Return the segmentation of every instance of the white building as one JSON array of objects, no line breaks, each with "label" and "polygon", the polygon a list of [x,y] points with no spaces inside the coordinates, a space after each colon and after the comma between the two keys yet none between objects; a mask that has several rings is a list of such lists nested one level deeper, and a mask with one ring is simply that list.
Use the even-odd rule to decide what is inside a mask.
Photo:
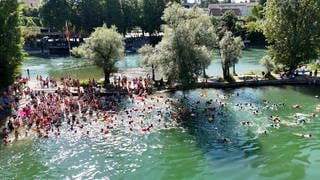
[{"label": "white building", "polygon": [[185,8],[189,8],[194,7],[192,6],[199,4],[197,5],[201,4],[201,0],[185,0],[183,1],[183,5]]},{"label": "white building", "polygon": [[27,4],[31,6],[32,7],[39,7],[40,5],[40,0],[19,0],[19,2]]},{"label": "white building", "polygon": [[[231,0],[231,3],[244,3],[257,2],[257,0]],[[219,0],[219,2],[225,2],[225,0]]]},{"label": "white building", "polygon": [[234,13],[239,17],[242,16],[247,16],[252,14],[252,8],[257,4],[255,3],[221,3],[217,4],[210,4],[208,8],[209,10],[209,15],[217,17],[221,17],[223,14],[225,12],[230,10],[235,12]]}]

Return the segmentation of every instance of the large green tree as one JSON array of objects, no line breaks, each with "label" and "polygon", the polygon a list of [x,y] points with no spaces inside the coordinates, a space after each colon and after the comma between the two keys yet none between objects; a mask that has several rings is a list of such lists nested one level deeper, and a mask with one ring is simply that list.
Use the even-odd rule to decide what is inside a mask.
[{"label": "large green tree", "polygon": [[145,64],[150,66],[153,65],[173,81],[180,82],[185,89],[191,86],[195,83],[200,75],[205,75],[205,70],[211,62],[213,49],[216,43],[216,37],[215,30],[212,25],[209,17],[204,15],[201,9],[197,8],[189,9],[184,9],[181,5],[174,3],[164,10],[164,14],[162,18],[165,22],[164,31],[164,35],[161,42],[153,48],[150,46],[143,47],[140,51],[144,57]]},{"label": "large green tree", "polygon": [[135,26],[139,26],[139,24],[141,20],[141,12],[142,10],[140,9],[139,2],[138,0],[122,0],[121,7],[123,15],[124,28],[125,32],[130,32]]},{"label": "large green tree", "polygon": [[223,31],[232,31],[230,32],[235,33],[237,31],[236,28],[236,24],[238,20],[238,19],[234,11],[230,10],[229,10],[225,12],[224,12],[220,20],[221,26],[222,24]]},{"label": "large green tree", "polygon": [[266,55],[262,57],[260,61],[260,64],[266,68],[267,72],[267,74],[273,71],[275,68],[276,67],[273,60],[272,59],[269,55]]},{"label": "large green tree", "polygon": [[317,51],[319,47],[320,33],[320,1],[316,0],[284,0],[280,1],[276,0],[268,0],[266,4],[264,27],[264,34],[270,44],[269,49],[270,54],[277,64],[282,64],[286,66],[288,70],[294,69],[301,63],[306,63],[317,58]]},{"label": "large green tree", "polygon": [[104,72],[105,76],[105,85],[108,85],[110,82],[110,74],[116,71],[115,63],[123,57],[124,53],[124,43],[122,35],[118,33],[115,26],[108,28],[105,24],[101,27],[98,27],[82,45],[77,48],[75,48],[71,51],[76,55],[78,55],[82,57],[91,59],[97,66],[102,68]]},{"label": "large green tree", "polygon": [[8,85],[13,82],[15,74],[17,68],[21,63],[23,58],[22,47],[22,41],[21,32],[19,24],[19,12],[18,8],[19,4],[18,4],[17,0],[2,0],[0,3],[0,87],[4,87]]},{"label": "large green tree", "polygon": [[161,18],[163,14],[163,12],[169,2],[181,2],[178,0],[143,0],[142,9],[142,19],[143,21],[141,25],[142,29],[150,34],[152,34],[161,30],[161,24],[163,24],[163,22]]},{"label": "large green tree", "polygon": [[223,77],[227,80],[231,78],[230,73],[230,68],[232,65],[233,69],[233,73],[236,74],[235,69],[235,65],[238,61],[241,54],[241,50],[243,49],[244,45],[240,37],[234,37],[232,33],[233,32],[227,31],[219,43],[221,57],[221,61],[223,73]]},{"label": "large green tree", "polygon": [[21,27],[23,38],[25,39],[25,43],[30,46],[32,46],[35,44],[30,44],[31,42],[29,40],[35,37],[39,34],[40,34],[40,29],[41,25],[39,15],[39,9],[34,7],[30,7],[29,5],[21,3],[19,7],[21,12]]},{"label": "large green tree", "polygon": [[104,19],[108,26],[108,27],[112,27],[110,26],[115,25],[121,33],[125,33],[124,21],[122,8],[121,7],[121,1],[119,0],[107,0],[104,8],[104,12],[103,12],[105,17]]},{"label": "large green tree", "polygon": [[43,25],[49,28],[61,30],[65,26],[66,22],[66,21],[70,21],[71,17],[71,7],[69,1],[65,0],[46,0],[44,4],[40,9],[40,15]]},{"label": "large green tree", "polygon": [[102,13],[103,8],[102,3],[100,0],[78,0],[73,4],[72,9],[72,14],[73,12],[71,19],[73,26],[74,24],[79,32],[81,30],[87,33],[90,33],[94,28],[102,25],[103,23]]}]

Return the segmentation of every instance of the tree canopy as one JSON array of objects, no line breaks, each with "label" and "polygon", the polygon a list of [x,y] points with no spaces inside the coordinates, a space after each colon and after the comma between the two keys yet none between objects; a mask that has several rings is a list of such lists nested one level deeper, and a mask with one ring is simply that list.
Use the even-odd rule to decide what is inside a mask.
[{"label": "tree canopy", "polygon": [[123,32],[124,27],[123,14],[121,7],[121,3],[120,0],[107,0],[104,8],[105,8],[104,12],[103,12],[105,16],[104,21],[105,19],[105,21],[109,27],[113,25],[115,25],[121,33],[122,32]]},{"label": "tree canopy", "polygon": [[260,64],[264,66],[266,68],[267,72],[268,74],[268,72],[272,72],[275,68],[275,66],[274,62],[269,55],[265,55],[265,57],[264,55],[260,61]]},{"label": "tree canopy", "polygon": [[320,1],[314,0],[284,0],[280,1],[276,0],[268,0],[266,4],[266,8],[264,26],[264,34],[270,44],[269,51],[272,58],[277,63],[285,65],[290,70],[294,69],[301,63],[306,63],[317,58],[319,45],[320,35],[319,28],[320,30]]},{"label": "tree canopy", "polygon": [[180,2],[179,0],[46,0],[40,10],[40,15],[43,25],[47,27],[60,30],[64,26],[66,21],[71,23],[77,32],[83,31],[89,33],[96,27],[100,26],[104,23],[106,23],[108,27],[115,25],[119,31],[123,34],[133,29],[134,27],[139,26],[145,32],[152,34],[160,31],[161,29],[163,11],[168,3],[173,1]]},{"label": "tree canopy", "polygon": [[15,71],[21,63],[23,58],[22,43],[23,40],[21,36],[21,32],[19,24],[19,17],[20,17],[19,13],[18,4],[17,0],[10,0],[6,1],[0,1],[0,59],[0,87],[6,86],[13,82],[15,74]]},{"label": "tree canopy", "polygon": [[225,31],[231,31],[233,33],[237,32],[236,31],[236,24],[238,20],[238,19],[234,11],[230,10],[229,10],[224,13],[223,14],[220,20],[221,23],[224,30]]},{"label": "tree canopy", "polygon": [[178,0],[143,0],[142,9],[142,29],[151,34],[160,31],[161,25],[163,22],[161,18],[163,16],[163,12],[169,2],[181,2]]},{"label": "tree canopy", "polygon": [[105,24],[101,27],[98,27],[82,45],[77,48],[73,48],[72,52],[76,55],[93,60],[93,61],[97,66],[102,68],[104,72],[105,76],[105,83],[106,85],[110,83],[110,73],[116,72],[115,63],[123,57],[124,53],[124,43],[122,35],[118,33],[115,26],[108,28]]},{"label": "tree canopy", "polygon": [[62,30],[65,25],[67,20],[68,21],[69,21],[71,17],[71,11],[70,2],[69,4],[67,0],[48,0],[40,9],[40,14],[43,25],[50,28],[55,29]]},{"label": "tree canopy", "polygon": [[89,32],[93,31],[95,27],[98,27],[102,25],[103,19],[103,8],[102,4],[100,0],[77,0],[75,4],[71,4],[72,12],[71,21],[74,26],[80,31]]},{"label": "tree canopy", "polygon": [[212,55],[212,51],[216,43],[216,36],[214,27],[212,26],[210,18],[204,15],[200,8],[186,9],[178,4],[174,3],[164,10],[164,14],[162,18],[165,22],[164,29],[164,35],[161,42],[153,48],[150,46],[143,47],[140,51],[144,57],[144,60],[149,61],[145,64],[152,64],[172,80],[180,82],[185,89],[191,86],[196,82],[199,75],[204,74],[204,71],[208,66],[213,58]]},{"label": "tree canopy", "polygon": [[230,75],[230,67],[233,66],[233,69],[235,75],[235,65],[238,61],[239,58],[241,54],[241,51],[244,47],[244,45],[241,38],[239,37],[234,37],[232,33],[233,32],[227,31],[219,43],[221,58],[222,63],[221,61],[222,66],[223,74],[224,79],[229,80],[231,76]]}]

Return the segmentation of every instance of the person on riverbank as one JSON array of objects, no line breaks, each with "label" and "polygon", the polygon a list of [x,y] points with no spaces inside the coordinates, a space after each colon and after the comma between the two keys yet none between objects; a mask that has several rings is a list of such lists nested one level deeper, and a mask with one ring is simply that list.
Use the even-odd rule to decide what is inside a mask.
[{"label": "person on riverbank", "polygon": [[27,71],[28,78],[30,81],[30,70],[28,68]]},{"label": "person on riverbank", "polygon": [[15,135],[15,139],[13,139],[17,141],[19,138],[20,134],[17,129],[16,131],[15,129],[14,137]]}]

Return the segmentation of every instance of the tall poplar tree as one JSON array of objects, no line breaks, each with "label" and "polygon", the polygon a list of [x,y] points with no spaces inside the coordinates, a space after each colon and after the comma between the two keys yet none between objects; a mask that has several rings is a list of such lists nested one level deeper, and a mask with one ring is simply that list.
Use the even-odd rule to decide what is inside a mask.
[{"label": "tall poplar tree", "polygon": [[221,58],[221,62],[222,66],[223,74],[224,79],[229,80],[230,80],[230,68],[232,65],[233,69],[233,74],[236,75],[235,68],[235,64],[238,63],[241,52],[244,47],[244,44],[240,37],[234,37],[231,31],[227,31],[222,38],[219,43]]},{"label": "tall poplar tree", "polygon": [[0,87],[4,87],[8,85],[13,82],[16,70],[19,65],[21,65],[23,57],[22,42],[23,40],[21,36],[21,31],[19,23],[19,12],[18,7],[19,5],[17,0],[2,0],[0,3]]}]

